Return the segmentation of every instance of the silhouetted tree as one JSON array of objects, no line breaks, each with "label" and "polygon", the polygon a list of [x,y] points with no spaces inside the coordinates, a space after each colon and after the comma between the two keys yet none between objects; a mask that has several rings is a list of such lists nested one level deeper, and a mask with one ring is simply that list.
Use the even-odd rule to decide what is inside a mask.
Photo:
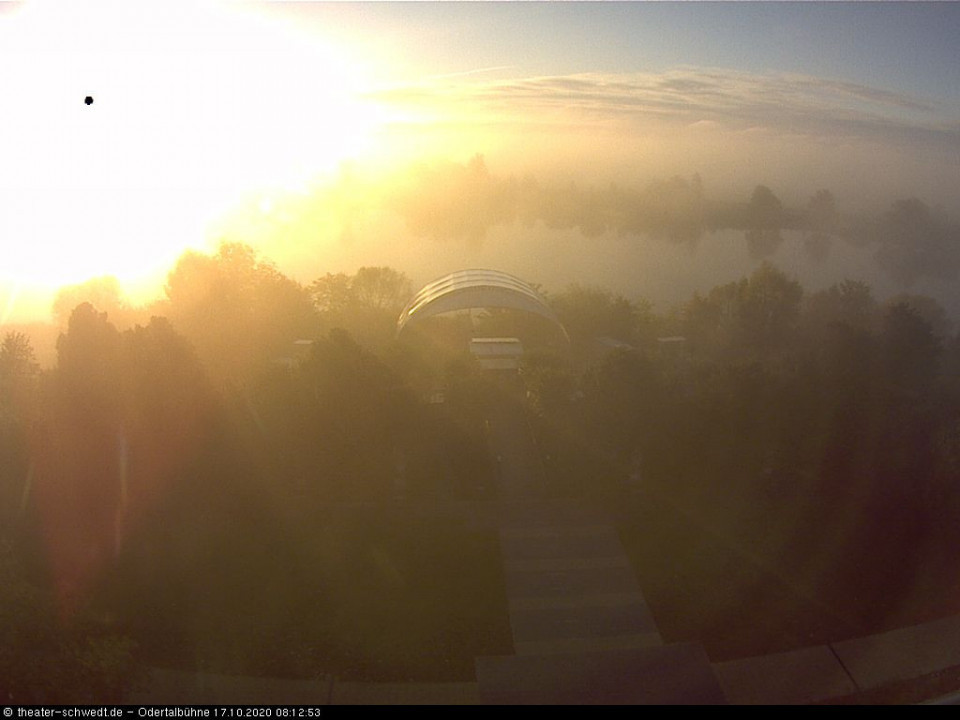
[{"label": "silhouetted tree", "polygon": [[107,313],[115,325],[126,326],[134,320],[135,311],[126,300],[116,278],[112,276],[103,276],[75,285],[63,287],[57,292],[52,308],[54,319],[61,328],[65,328],[74,309],[82,303],[88,303],[101,312]]},{"label": "silhouetted tree", "polygon": [[801,222],[804,230],[803,241],[803,249],[808,258],[816,263],[821,264],[828,258],[832,243],[832,236],[838,231],[839,217],[834,197],[830,191],[822,189],[814,194],[803,211]]},{"label": "silhouetted tree", "polygon": [[765,349],[772,349],[783,343],[789,336],[795,326],[798,317],[803,291],[799,283],[788,278],[784,273],[768,263],[764,263],[750,276],[741,300],[741,320],[744,339],[748,344]]},{"label": "silhouetted tree", "polygon": [[299,375],[304,391],[310,399],[315,425],[310,432],[323,443],[324,456],[319,462],[317,477],[340,496],[367,499],[389,497],[392,491],[392,465],[410,401],[399,379],[373,355],[358,345],[346,331],[338,328],[313,343],[309,357],[301,365]]},{"label": "silhouetted tree", "polygon": [[328,329],[340,327],[347,330],[366,346],[379,349],[392,339],[395,331],[397,317],[412,293],[411,283],[405,274],[389,267],[361,267],[354,275],[330,274],[316,280],[311,284],[309,290],[319,314],[322,326]]},{"label": "silhouetted tree", "polygon": [[366,307],[377,310],[383,310],[393,314],[399,313],[403,306],[413,293],[410,281],[403,273],[388,267],[361,267],[353,277],[351,283],[351,290],[358,303]]},{"label": "silhouetted tree", "polygon": [[820,189],[809,200],[804,211],[803,218],[805,228],[808,232],[829,234],[835,231],[839,219],[839,215],[834,196],[829,190]]},{"label": "silhouetted tree", "polygon": [[192,346],[184,337],[177,333],[166,318],[153,317],[147,326],[138,326],[121,334],[121,360],[122,372],[118,379],[123,395],[123,431],[121,451],[125,453],[124,526],[129,527],[140,514],[163,502],[188,468],[203,451],[206,442],[215,430],[218,419],[215,393]]},{"label": "silhouetted tree", "polygon": [[764,263],[748,278],[714,288],[706,298],[696,295],[684,308],[683,328],[694,342],[704,348],[723,353],[742,354],[749,351],[768,352],[782,348],[791,336],[797,322],[803,292],[801,286],[769,263]]},{"label": "silhouetted tree", "polygon": [[34,389],[40,370],[29,338],[21,332],[10,332],[5,335],[0,348],[0,407],[5,411],[16,411],[17,406],[21,406],[27,402]]},{"label": "silhouetted tree", "polygon": [[352,289],[352,277],[342,273],[332,274],[328,273],[324,277],[314,280],[308,288],[315,306],[319,312],[336,317],[341,316],[348,310],[355,301]]},{"label": "silhouetted tree", "polygon": [[664,391],[659,373],[655,365],[643,355],[634,351],[615,350],[590,369],[583,380],[584,405],[591,414],[601,442],[617,453],[625,461],[639,449],[644,452],[650,449],[655,427],[663,419]]},{"label": "silhouetted tree", "polygon": [[884,314],[880,339],[883,368],[888,381],[905,390],[917,390],[934,382],[937,376],[938,360],[942,347],[931,327],[920,315],[917,311],[908,305],[901,303],[889,307]]},{"label": "silhouetted tree", "polygon": [[953,325],[944,307],[935,299],[926,295],[904,293],[900,293],[888,299],[885,304],[886,309],[899,304],[906,305],[912,309],[928,324],[935,335],[941,342],[945,341],[950,335]]},{"label": "silhouetted tree", "polygon": [[89,303],[83,303],[74,309],[69,320],[67,331],[60,336],[57,343],[58,365],[58,379],[65,398],[75,412],[83,414],[86,419],[85,425],[101,423],[115,424],[119,400],[120,354],[120,336],[105,312],[99,312]]},{"label": "silhouetted tree", "polygon": [[19,517],[31,481],[28,434],[38,415],[38,397],[40,369],[27,336],[18,332],[11,332],[6,334],[0,347],[0,522],[13,526],[15,518]]},{"label": "silhouetted tree", "polygon": [[651,306],[646,302],[635,304],[622,296],[600,288],[573,284],[560,293],[552,296],[549,300],[560,321],[567,330],[575,350],[583,352],[594,338],[608,336],[629,344],[638,343],[641,339],[649,339],[653,332],[654,321]]},{"label": "silhouetted tree", "polygon": [[822,342],[826,333],[831,325],[841,323],[860,331],[871,332],[876,328],[879,315],[879,307],[872,295],[871,288],[864,282],[847,279],[824,290],[807,296],[803,310],[803,324],[806,332],[814,343]]},{"label": "silhouetted tree", "polygon": [[746,211],[746,238],[750,254],[755,258],[764,258],[774,253],[782,243],[783,239],[780,233],[784,218],[784,211],[782,203],[766,185],[758,185],[754,190]]},{"label": "silhouetted tree", "polygon": [[118,442],[121,432],[121,390],[120,335],[104,314],[97,312],[88,302],[78,306],[71,315],[67,330],[57,341],[58,366],[52,377],[43,415],[32,432],[31,447],[35,473],[30,501],[34,521],[44,533],[47,565],[63,615],[71,617],[80,607],[93,580],[113,556],[116,548],[116,521],[122,493]]}]

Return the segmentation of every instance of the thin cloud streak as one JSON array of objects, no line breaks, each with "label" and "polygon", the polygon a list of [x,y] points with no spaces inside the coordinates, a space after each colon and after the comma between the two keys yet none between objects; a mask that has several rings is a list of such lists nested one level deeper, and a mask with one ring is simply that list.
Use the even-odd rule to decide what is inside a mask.
[{"label": "thin cloud streak", "polygon": [[594,73],[526,78],[465,84],[440,82],[397,87],[370,94],[371,100],[436,109],[467,107],[474,113],[478,106],[503,118],[526,118],[538,112],[561,112],[588,115],[596,121],[634,119],[674,120],[686,124],[714,120],[737,130],[758,126],[774,130],[816,134],[857,135],[912,135],[926,140],[960,142],[960,119],[933,103],[901,93],[841,80],[799,75],[759,75],[730,70],[681,67],[664,73],[598,74]]},{"label": "thin cloud streak", "polygon": [[462,77],[488,73],[503,70],[513,69],[517,66],[507,65],[480,68],[471,70],[455,72],[429,76],[422,80],[427,82],[442,79],[446,79],[456,77]]}]

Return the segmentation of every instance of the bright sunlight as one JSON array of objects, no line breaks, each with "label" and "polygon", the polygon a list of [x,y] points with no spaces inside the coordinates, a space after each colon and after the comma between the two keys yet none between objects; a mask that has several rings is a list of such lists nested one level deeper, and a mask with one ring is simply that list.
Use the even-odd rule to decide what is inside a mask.
[{"label": "bright sunlight", "polygon": [[308,37],[233,4],[82,4],[38,3],[11,10],[0,30],[0,111],[6,130],[0,138],[0,186],[8,199],[0,209],[0,321],[21,313],[11,304],[25,291],[47,290],[107,274],[117,276],[132,300],[145,300],[159,291],[164,274],[185,248],[211,246],[210,224],[237,203],[264,193],[281,193],[301,188],[311,178],[335,171],[343,160],[363,155],[380,120],[376,107],[357,98],[364,85],[364,71],[347,50],[314,34]]}]

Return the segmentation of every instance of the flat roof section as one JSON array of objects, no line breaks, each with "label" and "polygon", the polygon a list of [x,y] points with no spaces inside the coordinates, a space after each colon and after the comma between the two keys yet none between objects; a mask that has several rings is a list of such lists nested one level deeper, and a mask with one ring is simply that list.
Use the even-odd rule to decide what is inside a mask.
[{"label": "flat roof section", "polygon": [[523,355],[524,349],[520,340],[516,338],[473,338],[470,343],[470,352],[474,355],[480,358],[489,357],[506,357],[515,358]]}]

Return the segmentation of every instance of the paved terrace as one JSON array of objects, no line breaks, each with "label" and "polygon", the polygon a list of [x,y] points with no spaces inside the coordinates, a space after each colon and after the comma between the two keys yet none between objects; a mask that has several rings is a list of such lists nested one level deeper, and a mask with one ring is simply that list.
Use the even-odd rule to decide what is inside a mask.
[{"label": "paved terrace", "polygon": [[[486,702],[519,704],[532,699],[549,705],[544,695],[566,704],[598,701],[600,692],[611,702],[664,702],[662,694],[675,694],[686,702],[701,700],[693,692],[718,682],[723,695],[704,697],[702,701],[738,704],[805,704],[837,698],[899,680],[906,680],[960,665],[960,618],[955,616],[863,638],[772,655],[708,664],[711,677],[703,675],[702,655],[695,645],[674,645],[654,663],[639,650],[608,650],[603,658],[592,652],[581,652],[576,660],[566,661],[568,655],[510,656],[506,659],[478,659],[478,682],[424,684],[343,682],[331,677],[307,681],[151,670],[143,687],[128,693],[126,701],[133,704],[209,704],[432,705],[472,705]],[[518,669],[524,672],[525,681],[503,676]],[[665,678],[674,684],[662,685]]]}]

